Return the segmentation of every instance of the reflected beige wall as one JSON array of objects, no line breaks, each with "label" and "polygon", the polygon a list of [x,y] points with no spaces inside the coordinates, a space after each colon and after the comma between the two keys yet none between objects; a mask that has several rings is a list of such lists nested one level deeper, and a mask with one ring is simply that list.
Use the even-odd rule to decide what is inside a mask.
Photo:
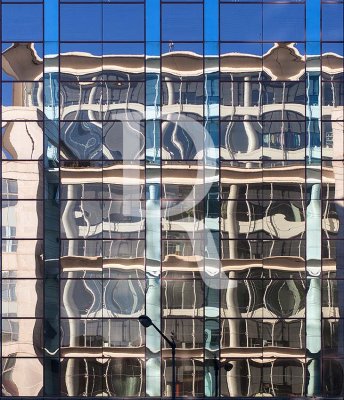
[{"label": "reflected beige wall", "polygon": [[[38,396],[43,386],[43,363],[38,357],[42,357],[43,335],[42,315],[43,299],[42,273],[43,253],[42,231],[43,219],[43,178],[42,164],[38,161],[43,156],[43,136],[42,123],[35,121],[43,116],[40,108],[32,105],[32,83],[15,83],[13,87],[13,106],[2,107],[2,119],[12,121],[3,121],[3,146],[2,179],[17,184],[17,193],[11,195],[11,206],[7,207],[7,203],[3,201],[2,220],[3,226],[15,228],[15,237],[11,237],[9,231],[4,238],[2,257],[2,267],[3,287],[8,288],[3,294],[2,308],[3,326],[2,354],[3,360],[3,396]],[[24,49],[29,49],[24,45],[17,45],[14,54],[18,53],[18,57],[24,56],[23,63],[13,60],[12,67],[20,69],[11,72],[18,79],[36,79],[35,64],[30,74],[25,62]],[[6,60],[3,56],[6,65],[9,65]]]}]

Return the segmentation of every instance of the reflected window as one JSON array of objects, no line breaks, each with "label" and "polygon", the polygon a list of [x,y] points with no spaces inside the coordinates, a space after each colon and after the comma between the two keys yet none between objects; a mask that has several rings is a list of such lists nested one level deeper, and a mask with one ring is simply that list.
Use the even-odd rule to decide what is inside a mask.
[{"label": "reflected window", "polygon": [[175,281],[168,280],[162,282],[162,286],[163,294],[162,299],[163,315],[167,317],[176,315],[195,316],[201,316],[203,313],[203,286],[201,281],[194,280],[182,281],[175,280]]},{"label": "reflected window", "polygon": [[14,200],[18,198],[18,183],[16,179],[14,179],[2,178],[2,199],[5,200]]},{"label": "reflected window", "polygon": [[4,346],[6,343],[17,342],[18,342],[19,336],[19,321],[11,319],[3,319],[2,322],[2,342]]}]

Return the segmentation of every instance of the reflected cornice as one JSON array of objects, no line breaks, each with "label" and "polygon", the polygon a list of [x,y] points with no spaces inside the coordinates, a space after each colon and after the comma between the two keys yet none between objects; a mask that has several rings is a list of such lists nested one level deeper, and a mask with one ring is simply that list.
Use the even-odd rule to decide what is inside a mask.
[{"label": "reflected cornice", "polygon": [[[126,258],[112,258],[106,259],[101,257],[79,256],[64,256],[60,258],[63,271],[82,271],[86,270],[93,271],[100,271],[104,268],[123,270],[138,269],[144,271],[144,257]],[[223,272],[234,271],[242,271],[250,269],[257,269],[276,270],[298,272],[305,270],[305,261],[302,257],[292,256],[277,256],[273,257],[268,257],[261,259],[221,259],[221,268]],[[193,278],[193,272],[199,272],[200,268],[198,263],[205,261],[202,256],[192,256],[168,255],[163,260],[163,270],[166,272],[176,272],[181,271],[185,273],[191,273],[190,278]],[[336,271],[336,259],[323,259],[322,268],[324,272]]]},{"label": "reflected cornice", "polygon": [[[272,362],[280,358],[284,359],[289,358],[297,359],[301,362],[305,362],[305,349],[299,348],[270,346],[262,348],[260,347],[241,347],[221,348],[221,356],[228,359],[244,358],[250,358],[257,362],[262,363]],[[125,358],[145,358],[145,349],[142,345],[141,347],[86,347],[61,347],[61,357],[78,357],[82,356],[83,358],[102,357]],[[199,361],[203,361],[203,348],[191,348],[187,349],[181,348],[176,348],[176,357],[179,359],[199,359]],[[170,358],[170,349],[166,348],[161,351],[163,358]],[[261,358],[264,353],[264,359]]]},{"label": "reflected cornice", "polygon": [[79,168],[75,167],[65,167],[61,166],[60,171],[61,184],[69,184],[92,183],[102,182],[106,184],[133,185],[144,184],[144,166],[129,165],[115,165],[99,167],[83,167]]},{"label": "reflected cornice", "polygon": [[[305,183],[305,172],[304,165],[285,165],[272,168],[249,168],[225,166],[221,166],[221,178],[223,183],[259,183],[263,181],[266,183],[279,183],[283,182],[294,183]],[[324,167],[322,170],[322,183],[334,183],[333,169],[329,167]],[[312,166],[307,171],[307,178],[311,181],[313,174],[315,180],[321,167]]]},{"label": "reflected cornice", "polygon": [[[306,55],[301,55],[294,43],[276,43],[262,56],[252,54],[231,52],[221,55],[221,72],[230,73],[260,72],[264,70],[272,80],[298,80],[304,73],[305,69]],[[122,54],[97,56],[84,52],[67,52],[59,55],[61,68],[61,72],[76,75],[81,75],[109,70],[130,73],[144,73],[144,54],[128,55]],[[42,74],[42,59],[38,56],[33,43],[15,43],[2,53],[3,68],[7,75],[14,76],[17,80],[32,81],[38,79]],[[174,51],[161,55],[163,72],[184,76],[197,76],[203,74],[203,55],[188,51]],[[329,74],[337,74],[343,72],[343,56],[331,52],[322,54],[322,71]],[[312,69],[312,62],[315,68],[319,68],[320,55],[307,56],[307,62]],[[151,72],[160,72],[159,63],[156,63],[157,69],[150,67]],[[216,57],[204,56],[209,60]],[[59,57],[53,54],[52,59]]]},{"label": "reflected cornice", "polygon": [[[144,184],[144,170],[142,166],[132,165],[113,165],[109,167],[86,167],[82,168],[65,167],[61,167],[61,180],[62,184],[75,184],[100,182],[103,178],[103,183],[124,184]],[[282,165],[269,168],[259,167],[249,168],[230,166],[222,164],[221,169],[221,178],[223,183],[261,183],[264,175],[264,183],[281,183],[285,182],[298,184],[305,182],[305,174],[304,165]],[[203,184],[204,182],[203,177],[200,177],[199,170],[203,170],[203,165],[189,165],[185,174],[185,165],[181,164],[176,164],[170,165],[166,164],[163,168],[163,184],[174,184],[178,178],[178,185]],[[322,166],[322,182],[325,183],[335,184],[335,181],[332,167]],[[315,180],[321,167],[313,166],[308,167],[308,178],[311,179],[313,175]]]},{"label": "reflected cornice", "polygon": [[126,270],[132,270],[132,269],[144,271],[144,257],[126,258],[105,258],[101,257],[79,256],[64,256],[60,258],[63,271],[68,272],[89,270],[92,271],[102,271],[102,267],[103,268]]},{"label": "reflected cornice", "polygon": [[28,81],[32,81],[36,80],[42,76],[43,61],[38,55],[36,51],[33,43],[15,43],[11,46],[2,53],[2,67],[6,74],[13,77],[18,80]]}]

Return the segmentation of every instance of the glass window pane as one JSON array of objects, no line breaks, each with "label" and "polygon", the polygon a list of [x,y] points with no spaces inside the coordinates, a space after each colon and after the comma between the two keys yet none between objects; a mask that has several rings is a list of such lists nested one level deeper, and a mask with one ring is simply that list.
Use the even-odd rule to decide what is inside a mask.
[{"label": "glass window pane", "polygon": [[79,4],[62,4],[60,8],[60,39],[63,41],[100,41],[102,38],[102,9],[101,5],[93,4],[77,5]]},{"label": "glass window pane", "polygon": [[19,355],[14,357],[15,353],[13,353],[7,358],[3,358],[2,363],[2,376],[3,390],[6,396],[14,398],[18,396],[30,396],[35,397],[39,395],[43,389],[43,360],[36,358],[21,358]]},{"label": "glass window pane", "polygon": [[[223,41],[262,41],[262,6],[258,4],[222,4],[220,7],[220,39]],[[243,27],[247,27],[244,30]]]},{"label": "glass window pane", "polygon": [[4,4],[2,7],[2,40],[7,41],[39,41],[43,40],[43,9],[42,5],[36,4],[28,5],[30,4]]},{"label": "glass window pane", "polygon": [[274,4],[272,5],[264,4],[263,9],[263,41],[301,41],[305,40],[305,21],[304,17],[305,9],[304,5],[286,4]]},{"label": "glass window pane", "polygon": [[322,7],[322,40],[329,41],[344,41],[343,37],[344,33],[343,28],[343,24],[344,12],[342,4],[324,4]]},{"label": "glass window pane", "polygon": [[201,4],[164,4],[162,7],[162,40],[167,41],[203,41],[203,8]]},{"label": "glass window pane", "polygon": [[144,6],[140,4],[125,5],[127,4],[114,5],[104,4],[103,7],[103,40],[108,41],[137,41],[144,40]]}]

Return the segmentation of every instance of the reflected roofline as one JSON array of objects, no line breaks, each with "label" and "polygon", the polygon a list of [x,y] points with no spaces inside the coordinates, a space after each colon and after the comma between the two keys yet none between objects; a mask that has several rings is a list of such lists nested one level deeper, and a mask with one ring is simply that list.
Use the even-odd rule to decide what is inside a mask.
[{"label": "reflected roofline", "polygon": [[[319,55],[306,56],[301,54],[295,43],[287,42],[276,43],[268,51],[261,56],[247,53],[233,52],[220,55],[222,72],[233,73],[248,73],[265,71],[274,80],[290,80],[299,78],[304,74],[306,58],[315,65],[310,68],[320,69],[319,62],[321,56],[322,60],[323,71],[330,74],[336,74],[343,71],[343,56],[330,52]],[[96,72],[100,72],[105,69],[114,70],[130,73],[144,73],[144,54],[132,55],[119,54],[113,55],[96,56],[86,52],[69,52],[60,54],[60,69],[62,73],[68,73],[78,75],[83,75]],[[42,67],[43,61],[38,55],[33,43],[14,43],[2,53],[3,69],[8,75],[13,76],[19,80],[36,80],[42,76]],[[157,56],[148,56],[155,60],[164,59],[163,71],[184,76],[199,75],[203,73],[203,58],[218,59],[213,55],[203,55],[190,51],[174,51]],[[54,65],[54,60],[59,57],[57,55],[50,57],[46,56],[51,64]],[[160,64],[149,69],[155,72],[160,71]]]}]

